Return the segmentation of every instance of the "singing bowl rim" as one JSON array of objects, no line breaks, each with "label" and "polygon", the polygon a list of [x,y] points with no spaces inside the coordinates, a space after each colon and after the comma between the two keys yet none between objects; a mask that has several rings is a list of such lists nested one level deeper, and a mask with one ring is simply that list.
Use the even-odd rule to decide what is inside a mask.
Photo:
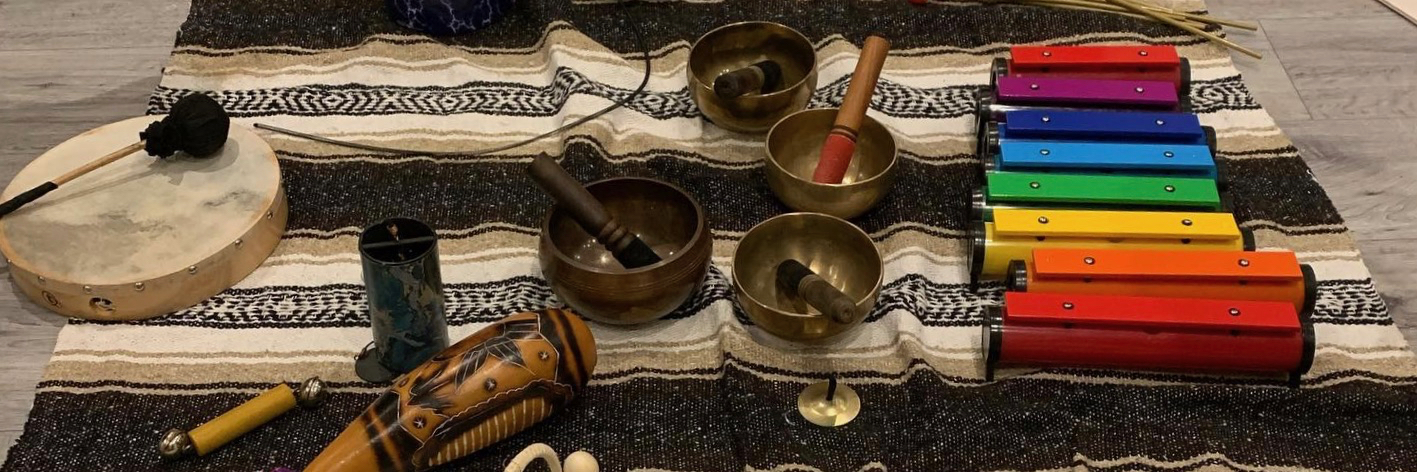
[{"label": "singing bowl rim", "polygon": [[[745,26],[758,24],[769,25],[785,30],[806,45],[811,52],[811,65],[808,69],[808,73],[804,74],[802,78],[792,84],[782,86],[779,90],[765,94],[758,94],[753,97],[757,99],[769,99],[794,94],[810,79],[815,77],[818,67],[818,61],[815,44],[799,31],[783,24],[770,21],[741,21],[720,26],[709,31],[698,37],[691,46],[688,57],[685,64],[688,75],[693,78],[694,87],[713,93],[713,84],[715,77],[706,81],[695,72],[692,62],[695,52],[703,41],[713,35],[729,28],[739,28]],[[695,95],[691,93],[691,98]]]},{"label": "singing bowl rim", "polygon": [[552,218],[558,213],[559,205],[553,204],[542,220],[540,238],[546,238],[552,254],[558,261],[582,271],[605,275],[622,275],[648,272],[671,264],[679,260],[687,253],[692,252],[685,250],[697,244],[700,238],[704,238],[708,232],[707,227],[707,216],[699,202],[688,192],[676,185],[655,178],[628,176],[621,176],[598,180],[584,184],[588,191],[593,186],[621,181],[636,181],[659,185],[669,188],[688,201],[695,212],[695,227],[691,237],[683,244],[676,248],[676,253],[656,263],[631,269],[622,268],[609,270],[599,267],[587,265],[569,257],[566,254],[549,234]]},{"label": "singing bowl rim", "polygon": [[[777,220],[795,217],[823,217],[833,220],[833,224],[842,224],[854,230],[853,235],[858,235],[864,239],[872,249],[876,256],[878,274],[872,288],[863,296],[852,301],[859,307],[865,302],[873,308],[883,286],[885,274],[885,263],[879,248],[864,230],[844,219],[829,214],[816,212],[793,212],[778,215],[763,221],[748,230],[735,248],[732,258],[732,282],[736,292],[757,307],[768,310],[774,314],[796,318],[814,318],[826,315],[817,315],[784,311],[762,302],[755,297],[743,286],[739,272],[739,257],[743,243],[757,229]],[[850,324],[854,325],[862,323],[868,313],[862,313],[859,319]],[[750,319],[754,318],[753,311],[744,307]]]},{"label": "singing bowl rim", "polygon": [[854,187],[870,185],[881,179],[891,178],[898,162],[900,151],[893,132],[882,123],[868,115],[864,115],[863,129],[867,123],[873,123],[883,129],[890,144],[889,160],[886,166],[879,172],[866,179],[854,181],[850,183],[840,183],[834,184],[820,183],[802,177],[784,167],[779,161],[779,157],[773,153],[771,142],[780,125],[796,117],[810,112],[831,111],[839,113],[839,107],[803,109],[790,114],[782,118],[769,129],[763,142],[763,147],[767,156],[766,162],[777,172],[783,174],[804,185],[835,189],[850,189]]}]

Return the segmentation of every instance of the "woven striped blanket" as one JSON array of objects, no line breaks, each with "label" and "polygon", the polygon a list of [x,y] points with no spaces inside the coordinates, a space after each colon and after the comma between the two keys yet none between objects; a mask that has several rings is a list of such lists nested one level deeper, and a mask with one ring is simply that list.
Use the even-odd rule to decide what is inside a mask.
[{"label": "woven striped blanket", "polygon": [[[553,139],[491,156],[398,157],[354,151],[262,132],[279,155],[290,206],[289,230],[268,262],[236,287],[190,309],[139,323],[70,322],[61,333],[26,427],[3,471],[252,471],[305,464],[382,390],[355,377],[352,358],[371,338],[355,246],[358,229],[388,216],[416,217],[438,228],[451,335],[456,340],[505,315],[559,303],[540,274],[534,253],[537,228],[550,203],[521,171],[532,155],[549,154],[584,181],[624,175],[653,177],[676,183],[697,196],[709,213],[714,239],[714,266],[701,292],[662,321],[634,327],[593,326],[601,359],[589,388],[568,410],[523,433],[453,464],[445,470],[497,470],[526,444],[545,441],[562,453],[592,451],[607,471],[1258,470],[1415,470],[1417,462],[1417,362],[1390,318],[1342,221],[1292,145],[1249,94],[1226,51],[1168,27],[1107,14],[1013,6],[936,2],[919,8],[903,0],[703,0],[612,5],[602,1],[524,0],[511,15],[486,31],[450,38],[429,38],[391,23],[379,0],[195,0],[149,110],[161,114],[187,92],[209,92],[244,126],[258,122],[369,143],[443,150],[485,148],[523,139],[585,115],[631,93],[642,77],[643,57],[632,32],[640,28],[648,40],[653,72],[646,91],[623,107]],[[1299,389],[1284,388],[1283,379],[1077,369],[1006,369],[992,382],[984,380],[979,337],[983,307],[1000,302],[998,284],[969,291],[963,258],[969,192],[977,183],[972,90],[988,81],[988,61],[1020,43],[1137,43],[1177,45],[1194,67],[1193,103],[1203,122],[1219,130],[1219,154],[1230,168],[1236,217],[1263,249],[1292,248],[1317,271],[1317,359]],[[880,303],[863,325],[830,346],[800,347],[774,341],[757,330],[736,305],[726,274],[735,244],[752,225],[788,210],[768,191],[762,169],[762,136],[728,133],[704,121],[686,90],[685,63],[693,39],[717,25],[746,20],[773,20],[801,30],[817,47],[821,74],[812,107],[838,104],[865,34],[883,30],[895,43],[870,112],[896,135],[902,155],[898,183],[882,205],[854,221],[876,240],[887,262]],[[162,464],[154,449],[163,430],[198,425],[275,383],[314,376],[331,381],[334,395],[321,409],[293,411],[209,456]],[[796,416],[798,391],[833,372],[855,387],[867,403],[859,418],[841,429],[816,428]],[[1177,0],[1180,9],[1203,11],[1199,0]]]}]

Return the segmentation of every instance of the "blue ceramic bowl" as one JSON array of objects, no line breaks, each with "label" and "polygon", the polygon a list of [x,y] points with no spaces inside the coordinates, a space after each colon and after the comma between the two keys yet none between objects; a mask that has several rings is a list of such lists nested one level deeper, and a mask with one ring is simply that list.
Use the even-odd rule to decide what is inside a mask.
[{"label": "blue ceramic bowl", "polygon": [[471,32],[486,28],[508,13],[514,5],[515,0],[385,0],[389,13],[398,24],[434,35],[451,35]]}]

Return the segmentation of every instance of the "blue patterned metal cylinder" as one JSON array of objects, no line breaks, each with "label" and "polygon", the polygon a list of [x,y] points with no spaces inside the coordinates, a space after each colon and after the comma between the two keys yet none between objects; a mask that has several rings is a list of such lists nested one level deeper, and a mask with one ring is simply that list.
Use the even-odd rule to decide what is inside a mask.
[{"label": "blue patterned metal cylinder", "polygon": [[471,32],[486,28],[508,13],[515,4],[515,0],[385,0],[389,13],[397,23],[403,26],[436,35],[451,35]]},{"label": "blue patterned metal cylinder", "polygon": [[359,244],[370,317],[374,334],[373,351],[361,355],[360,363],[373,360],[392,376],[386,378],[382,375],[366,375],[372,366],[358,366],[361,376],[371,381],[385,381],[415,368],[449,345],[445,314],[445,304],[437,253],[436,234],[427,224],[409,218],[392,218],[371,225],[362,232]]}]

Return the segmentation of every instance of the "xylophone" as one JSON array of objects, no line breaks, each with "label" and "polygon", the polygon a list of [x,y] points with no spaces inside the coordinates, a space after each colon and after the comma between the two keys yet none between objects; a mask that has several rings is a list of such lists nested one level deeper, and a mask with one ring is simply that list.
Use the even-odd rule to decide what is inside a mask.
[{"label": "xylophone", "polygon": [[981,343],[990,380],[1000,365],[1032,365],[1285,374],[1292,387],[1309,368],[1314,355],[1314,333],[1309,320],[1317,298],[1314,272],[1291,252],[1256,252],[1253,234],[1239,227],[1232,213],[1225,168],[1215,156],[1216,133],[1188,111],[1189,65],[1172,46],[1018,46],[992,67],[990,88],[980,95],[978,149],[984,175],[972,197],[968,260],[972,284],[1001,279],[1007,288],[1002,306],[987,308]]}]

